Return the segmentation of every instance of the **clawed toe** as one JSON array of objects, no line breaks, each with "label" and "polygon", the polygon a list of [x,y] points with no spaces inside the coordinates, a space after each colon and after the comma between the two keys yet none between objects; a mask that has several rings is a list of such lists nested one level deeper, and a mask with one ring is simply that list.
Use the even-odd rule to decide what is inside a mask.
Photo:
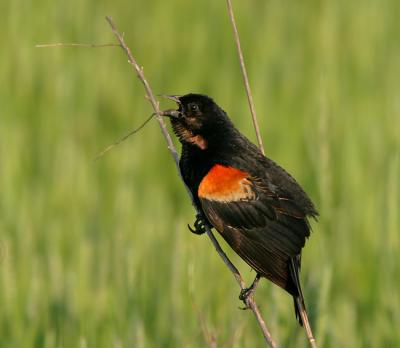
[{"label": "clawed toe", "polygon": [[249,308],[247,300],[250,295],[254,292],[257,286],[261,276],[259,275],[261,274],[257,274],[251,286],[247,288],[242,289],[239,295],[239,299],[245,304],[245,307],[239,309],[245,310]]},{"label": "clawed toe", "polygon": [[253,291],[253,288],[251,287],[247,288],[242,289],[239,295],[239,299],[244,302],[244,307],[239,307],[239,309],[244,310],[245,310],[249,309],[249,305],[247,301],[248,297],[250,296]]},{"label": "clawed toe", "polygon": [[248,297],[251,293],[252,292],[252,288],[250,287],[248,288],[246,288],[242,289],[239,295],[239,299],[242,301],[246,302],[246,301]]},{"label": "clawed toe", "polygon": [[203,218],[200,214],[196,214],[196,219],[194,223],[194,228],[192,228],[189,224],[188,227],[189,229],[192,233],[200,235],[205,233],[206,231],[206,223]]}]

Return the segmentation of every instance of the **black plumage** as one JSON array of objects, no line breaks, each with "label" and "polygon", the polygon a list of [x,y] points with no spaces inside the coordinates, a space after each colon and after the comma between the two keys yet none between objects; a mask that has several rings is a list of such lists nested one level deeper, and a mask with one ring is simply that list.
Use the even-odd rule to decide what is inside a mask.
[{"label": "black plumage", "polygon": [[309,217],[316,217],[318,214],[311,200],[294,178],[278,165],[263,155],[260,150],[236,129],[227,115],[212,99],[203,95],[189,94],[181,97],[172,97],[179,105],[178,112],[164,114],[171,116],[172,126],[182,145],[182,153],[180,161],[180,167],[183,179],[193,194],[194,199],[206,222],[217,230],[237,254],[260,275],[270,280],[284,289],[294,297],[297,316],[301,324],[299,304],[305,306],[299,279],[299,273],[301,261],[301,251],[310,232]]}]

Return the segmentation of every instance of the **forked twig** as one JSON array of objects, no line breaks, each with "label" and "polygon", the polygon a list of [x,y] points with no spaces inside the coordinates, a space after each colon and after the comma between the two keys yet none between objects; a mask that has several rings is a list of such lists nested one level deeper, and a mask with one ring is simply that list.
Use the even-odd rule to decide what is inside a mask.
[{"label": "forked twig", "polygon": [[[163,119],[160,113],[159,104],[155,98],[151,88],[144,75],[142,66],[140,67],[125,42],[124,39],[117,29],[111,17],[107,16],[106,19],[111,27],[115,36],[119,42],[121,47],[128,57],[128,61],[135,70],[138,77],[140,79],[144,86],[147,97],[151,104],[156,114],[157,120],[158,121],[164,137],[167,142],[168,148],[173,157],[179,173],[180,175],[179,164],[179,157]],[[232,263],[224,252],[210,229],[206,226],[206,232],[218,253],[235,277],[242,290],[246,288],[244,281],[236,267]],[[252,293],[247,297],[246,302],[247,306],[252,310],[258,322],[266,341],[270,347],[275,348],[276,346],[254,299]],[[193,197],[187,187],[186,188],[191,198],[193,206],[197,209],[193,201]]]},{"label": "forked twig", "polygon": [[245,86],[248,102],[252,117],[253,125],[256,133],[257,141],[259,145],[260,151],[265,155],[262,139],[258,122],[255,108],[252,95],[248,78],[247,71],[245,66],[244,59],[242,51],[238,32],[231,2],[231,0],[227,0],[228,11],[233,30],[234,37],[236,44],[240,65]]},{"label": "forked twig", "polygon": [[118,31],[113,21],[111,16],[106,16],[106,20],[107,20],[113,32],[120,44],[120,46],[125,52],[128,58],[128,62],[133,66],[139,79],[143,83],[147,98],[151,104],[156,115],[157,120],[159,124],[163,135],[167,143],[168,148],[172,155],[179,172],[179,156],[172,141],[170,134],[169,134],[165,123],[160,113],[159,104],[156,100],[153,93],[151,88],[144,75],[143,71],[143,67],[139,66],[137,62],[133,56],[129,48],[126,44],[122,35]]}]

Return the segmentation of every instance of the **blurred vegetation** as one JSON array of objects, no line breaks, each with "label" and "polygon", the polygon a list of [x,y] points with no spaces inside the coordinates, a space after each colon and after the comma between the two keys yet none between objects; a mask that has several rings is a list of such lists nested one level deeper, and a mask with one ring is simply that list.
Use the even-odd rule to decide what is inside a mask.
[{"label": "blurred vegetation", "polygon": [[[95,163],[91,160],[101,149],[143,121],[152,112],[139,82],[134,76],[123,53],[116,48],[69,48],[35,49],[35,44],[46,42],[114,43],[114,38],[103,16],[112,15],[157,93],[182,94],[196,91],[213,96],[245,134],[255,140],[224,1],[83,1],[17,0],[0,2],[2,21],[0,36],[0,347],[204,347],[206,342],[200,326],[203,320],[221,347],[261,347],[264,342],[251,313],[239,311],[238,287],[206,237],[198,237],[188,232],[185,224],[194,220],[194,214],[155,121],[150,123],[144,130]],[[314,330],[321,347],[400,347],[400,242],[399,231],[400,187],[400,2],[396,0],[368,1],[300,1],[234,1],[235,10],[267,153],[296,177],[318,205],[321,217],[304,251],[302,279]],[[291,297],[265,281],[255,295],[272,332],[282,347],[307,347],[306,337],[295,321]],[[254,274],[233,253],[228,253],[250,282]]]}]

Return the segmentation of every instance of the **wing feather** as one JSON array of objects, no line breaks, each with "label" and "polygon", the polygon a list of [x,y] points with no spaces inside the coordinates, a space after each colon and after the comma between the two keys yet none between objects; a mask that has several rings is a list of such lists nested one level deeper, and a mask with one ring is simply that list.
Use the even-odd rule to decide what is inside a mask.
[{"label": "wing feather", "polygon": [[240,180],[248,180],[249,184],[246,188],[246,195],[239,192],[234,192],[226,197],[238,197],[234,200],[214,200],[209,197],[203,197],[199,196],[202,208],[207,218],[239,256],[259,273],[285,289],[294,295],[298,295],[298,290],[289,271],[290,260],[300,254],[306,239],[310,233],[310,228],[307,218],[294,202],[287,198],[280,198],[270,192],[255,179],[248,177]]}]

